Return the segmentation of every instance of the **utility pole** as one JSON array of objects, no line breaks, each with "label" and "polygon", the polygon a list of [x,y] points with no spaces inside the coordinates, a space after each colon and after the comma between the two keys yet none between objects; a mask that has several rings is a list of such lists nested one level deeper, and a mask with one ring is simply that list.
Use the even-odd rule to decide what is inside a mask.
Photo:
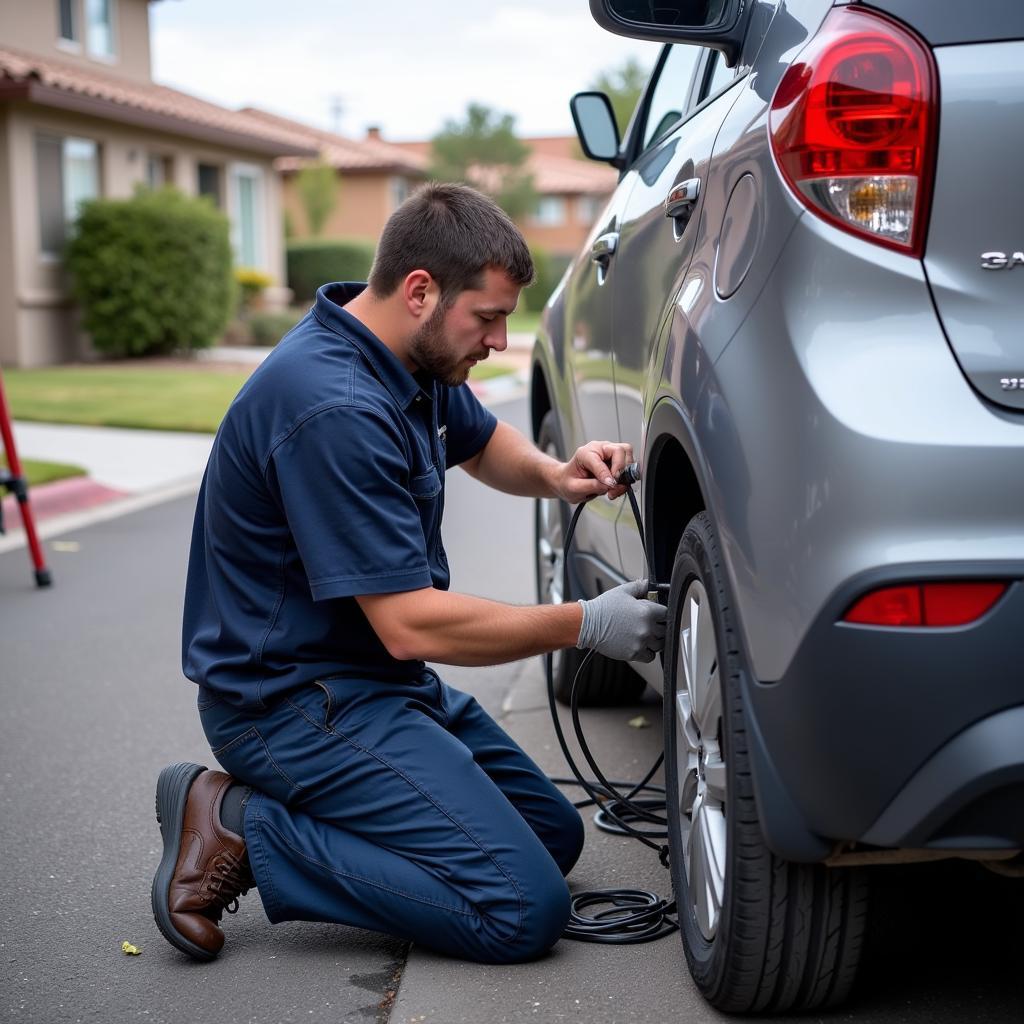
[{"label": "utility pole", "polygon": [[330,97],[331,130],[336,134],[341,134],[341,121],[345,108],[343,97],[337,94]]}]

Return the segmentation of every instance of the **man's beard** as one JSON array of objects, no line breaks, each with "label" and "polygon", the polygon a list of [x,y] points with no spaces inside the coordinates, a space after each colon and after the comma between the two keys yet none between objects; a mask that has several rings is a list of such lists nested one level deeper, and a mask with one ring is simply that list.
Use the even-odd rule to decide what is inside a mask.
[{"label": "man's beard", "polygon": [[420,368],[446,385],[454,387],[466,382],[471,368],[462,366],[462,359],[456,354],[452,352],[446,337],[444,324],[447,308],[443,303],[439,303],[426,323],[421,325],[410,340],[408,352],[410,357]]}]

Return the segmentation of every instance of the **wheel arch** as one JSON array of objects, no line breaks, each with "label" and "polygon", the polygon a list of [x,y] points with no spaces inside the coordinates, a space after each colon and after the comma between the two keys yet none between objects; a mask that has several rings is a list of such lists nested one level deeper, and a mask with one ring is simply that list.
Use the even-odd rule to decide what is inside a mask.
[{"label": "wheel arch", "polygon": [[552,393],[539,351],[535,347],[531,372],[529,394],[530,420],[533,439],[535,443],[539,438],[541,424],[546,414],[553,409]]},{"label": "wheel arch", "polygon": [[644,480],[644,519],[658,581],[667,582],[670,576],[680,538],[688,522],[699,512],[707,509],[707,502],[692,429],[682,409],[672,399],[664,399],[656,405],[647,430],[647,448],[643,464]]},{"label": "wheel arch", "polygon": [[[698,512],[707,511],[715,521],[716,517],[707,500],[710,474],[702,459],[693,427],[683,408],[673,398],[665,397],[657,403],[648,425],[644,463],[644,521],[649,544],[653,546],[654,567],[659,582],[669,582],[680,538],[687,524]],[[824,859],[831,850],[831,845],[808,829],[782,782],[759,727],[750,691],[755,682],[745,670],[743,674],[744,702],[747,714],[747,731],[754,789],[761,825],[768,845],[779,855],[789,860],[811,862]],[[739,608],[730,596],[739,629],[739,643],[743,644]],[[731,589],[726,569],[726,589]],[[744,665],[750,661],[744,654]]]}]

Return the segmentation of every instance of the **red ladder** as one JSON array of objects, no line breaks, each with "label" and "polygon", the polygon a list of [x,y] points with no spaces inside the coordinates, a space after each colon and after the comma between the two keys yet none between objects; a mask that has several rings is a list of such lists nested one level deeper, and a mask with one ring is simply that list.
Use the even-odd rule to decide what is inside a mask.
[{"label": "red ladder", "polygon": [[[15,495],[27,539],[37,587],[45,587],[52,584],[51,572],[46,566],[36,530],[29,500],[27,483],[24,478],[15,445],[9,412],[3,387],[3,378],[0,372],[0,430],[7,461],[7,469],[0,468],[0,495],[5,489]],[[0,533],[3,532],[2,512],[0,514]]]}]

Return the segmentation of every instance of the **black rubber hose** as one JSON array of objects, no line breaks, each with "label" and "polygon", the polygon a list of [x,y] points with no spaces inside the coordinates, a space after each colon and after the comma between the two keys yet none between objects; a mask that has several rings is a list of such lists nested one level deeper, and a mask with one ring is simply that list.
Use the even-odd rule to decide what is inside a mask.
[{"label": "black rubber hose", "polygon": [[[587,744],[579,717],[578,686],[581,674],[593,652],[588,652],[578,667],[572,686],[570,702],[573,727],[585,759],[598,778],[592,781],[584,777],[568,747],[558,715],[554,689],[553,655],[544,655],[549,706],[557,739],[574,779],[552,779],[555,783],[581,786],[589,796],[576,807],[596,805],[595,824],[602,830],[635,838],[656,851],[663,866],[668,865],[668,848],[653,841],[667,837],[667,826],[664,788],[649,783],[665,759],[662,753],[639,783],[607,780]],[[578,892],[572,895],[570,919],[563,934],[568,939],[608,944],[633,944],[655,940],[676,931],[675,904],[647,891],[632,889],[608,889]],[[648,591],[658,592],[658,586],[646,545],[638,506],[631,486],[640,476],[634,463],[618,479],[629,487],[626,492],[635,518],[648,567]],[[566,565],[573,536],[583,507],[583,502],[574,510],[564,544],[564,556]],[[660,797],[635,799],[643,791],[658,792]],[[637,822],[656,825],[655,829],[634,827]],[[596,912],[583,913],[596,907],[606,907]],[[628,793],[621,793],[618,787],[628,787]]]}]

